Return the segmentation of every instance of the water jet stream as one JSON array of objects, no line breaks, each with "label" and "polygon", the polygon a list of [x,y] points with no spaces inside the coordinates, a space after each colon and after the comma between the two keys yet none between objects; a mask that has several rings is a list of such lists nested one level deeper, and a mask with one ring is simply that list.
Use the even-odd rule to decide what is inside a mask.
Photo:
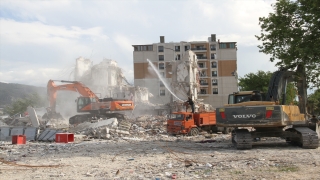
[{"label": "water jet stream", "polygon": [[152,62],[148,59],[147,60],[148,62],[153,69],[156,73],[158,77],[162,82],[168,91],[177,99],[181,101],[185,101],[181,99],[174,94],[167,83],[166,83],[164,79],[159,72]]}]

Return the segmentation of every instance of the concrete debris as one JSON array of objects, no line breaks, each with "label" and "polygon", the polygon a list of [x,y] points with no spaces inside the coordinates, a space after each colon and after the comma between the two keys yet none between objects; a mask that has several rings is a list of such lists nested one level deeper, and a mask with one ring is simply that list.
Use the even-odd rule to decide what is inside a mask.
[{"label": "concrete debris", "polygon": [[69,124],[67,120],[59,119],[52,119],[48,120],[45,124],[45,128],[63,129],[65,129],[69,127]]},{"label": "concrete debris", "polygon": [[[0,168],[5,170],[1,171],[1,178],[8,179],[14,175],[15,179],[31,179],[36,177],[40,179],[60,178],[65,179],[85,179],[89,177],[96,179],[170,179],[174,178],[181,179],[236,179],[240,176],[245,179],[286,179],[287,175],[300,179],[320,179],[313,173],[319,165],[320,157],[317,150],[303,149],[286,145],[285,139],[277,138],[272,138],[274,145],[267,146],[261,142],[257,142],[261,148],[248,151],[239,151],[232,146],[230,134],[218,134],[211,139],[217,142],[207,143],[197,143],[207,139],[204,135],[194,136],[168,136],[165,132],[159,132],[155,135],[149,134],[150,130],[146,128],[143,132],[138,132],[134,129],[148,126],[147,124],[154,129],[162,129],[164,118],[160,116],[144,116],[139,118],[139,124],[135,119],[122,121],[112,127],[114,120],[110,119],[105,121],[103,126],[98,126],[94,123],[85,124],[110,134],[110,138],[90,139],[88,142],[84,134],[75,135],[77,140],[73,143],[64,144],[33,141],[19,146],[13,145],[9,142],[0,141]],[[124,128],[129,129],[130,134],[125,135],[114,132],[112,130],[119,130],[120,125]],[[38,139],[48,136],[51,131],[58,132],[54,129],[47,129],[40,134]],[[278,145],[285,146],[280,152]],[[29,167],[25,169],[18,170],[23,167]],[[58,169],[52,167],[63,167]],[[217,141],[223,139],[226,141]]]},{"label": "concrete debris", "polygon": [[7,124],[3,122],[4,121],[0,119],[0,127],[5,126],[7,126]]}]

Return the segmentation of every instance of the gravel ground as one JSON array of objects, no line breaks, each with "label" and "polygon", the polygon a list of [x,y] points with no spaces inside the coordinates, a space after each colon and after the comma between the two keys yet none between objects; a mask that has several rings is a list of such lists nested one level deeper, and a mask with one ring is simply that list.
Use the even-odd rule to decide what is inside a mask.
[{"label": "gravel ground", "polygon": [[195,137],[175,137],[164,135],[133,137],[120,137],[109,140],[103,140],[95,139],[88,141],[78,140],[73,143],[63,144],[39,142],[29,142],[25,145],[12,145],[6,142],[0,142],[0,179],[68,179],[72,180],[87,179],[184,179],[272,179],[320,179],[319,166],[320,168],[320,148],[316,149],[302,149],[299,147],[289,145],[279,138],[270,138],[254,143],[252,150],[236,150],[232,145],[230,139],[230,135],[216,134],[210,138],[206,138],[202,135]]}]

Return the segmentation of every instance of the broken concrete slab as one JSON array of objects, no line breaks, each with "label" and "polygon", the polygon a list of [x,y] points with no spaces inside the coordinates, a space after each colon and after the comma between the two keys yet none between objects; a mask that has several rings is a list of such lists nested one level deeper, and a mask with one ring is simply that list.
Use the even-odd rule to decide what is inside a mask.
[{"label": "broken concrete slab", "polygon": [[132,125],[130,122],[122,121],[119,123],[119,126],[117,130],[115,131],[120,134],[124,134],[128,135],[130,134],[129,131]]},{"label": "broken concrete slab", "polygon": [[116,133],[129,135],[130,133],[128,131],[120,130],[115,130]]},{"label": "broken concrete slab", "polygon": [[124,130],[129,131],[129,129],[130,129],[132,124],[130,122],[122,121],[119,123],[119,128],[120,130]]},{"label": "broken concrete slab", "polygon": [[38,120],[37,113],[36,114],[35,109],[29,106],[27,109],[27,111],[29,115],[33,128],[34,127],[38,128],[40,125],[39,118]]},{"label": "broken concrete slab", "polygon": [[92,124],[87,128],[96,128],[106,126],[116,127],[118,125],[118,121],[117,118],[112,118],[104,120],[94,123],[90,123]]},{"label": "broken concrete slab", "polygon": [[7,124],[0,119],[0,127],[7,126]]}]

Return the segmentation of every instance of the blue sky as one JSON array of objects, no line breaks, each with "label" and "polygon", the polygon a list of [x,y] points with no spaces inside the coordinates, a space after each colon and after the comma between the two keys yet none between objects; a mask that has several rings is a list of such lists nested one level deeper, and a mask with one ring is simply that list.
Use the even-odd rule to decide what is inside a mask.
[{"label": "blue sky", "polygon": [[46,86],[48,79],[65,80],[72,80],[72,74],[76,58],[81,56],[93,60],[94,64],[98,64],[105,58],[116,60],[129,81],[133,81],[133,45],[140,44],[150,44],[159,42],[159,36],[165,36],[166,42],[195,41],[206,41],[211,34],[216,34],[219,40],[237,42],[238,48],[238,73],[241,78],[246,74],[260,70],[267,71],[273,71],[277,69],[266,54],[259,53],[257,46],[260,42],[253,36],[260,34],[258,17],[267,16],[272,10],[271,4],[276,0],[164,0],[160,1],[154,0],[108,0],[76,1],[60,0],[54,1],[0,0],[0,82],[17,83],[40,86]]}]

